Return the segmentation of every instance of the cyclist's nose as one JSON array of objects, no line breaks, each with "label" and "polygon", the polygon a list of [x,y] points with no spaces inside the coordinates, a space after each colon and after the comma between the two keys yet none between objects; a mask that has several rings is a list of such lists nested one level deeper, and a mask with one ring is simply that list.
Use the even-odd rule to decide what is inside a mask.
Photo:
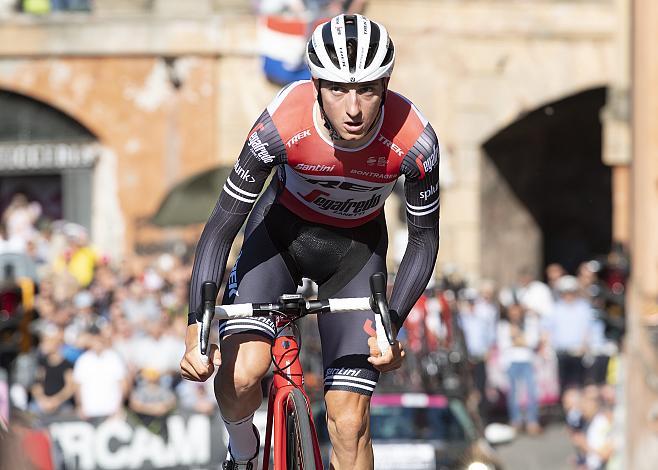
[{"label": "cyclist's nose", "polygon": [[360,116],[361,112],[361,106],[358,95],[357,96],[356,90],[350,90],[347,96],[346,111],[347,115],[351,118],[356,118]]}]

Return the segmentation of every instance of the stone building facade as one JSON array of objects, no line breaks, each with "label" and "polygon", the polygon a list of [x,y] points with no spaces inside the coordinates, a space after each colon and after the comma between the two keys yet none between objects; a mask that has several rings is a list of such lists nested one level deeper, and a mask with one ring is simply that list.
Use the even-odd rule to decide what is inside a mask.
[{"label": "stone building facade", "polygon": [[[442,219],[439,269],[455,264],[470,280],[489,276],[506,283],[514,279],[519,268],[528,267],[538,272],[547,260],[546,238],[556,237],[541,219],[551,204],[533,208],[539,196],[528,189],[551,178],[559,183],[554,193],[576,194],[578,190],[562,185],[561,168],[548,149],[565,152],[549,143],[580,135],[565,131],[587,121],[590,144],[574,153],[573,160],[581,153],[609,169],[597,169],[606,181],[592,190],[592,200],[606,199],[610,210],[603,209],[593,226],[608,225],[610,234],[602,244],[627,237],[622,224],[614,223],[626,216],[627,117],[624,112],[628,78],[625,53],[628,0],[537,1],[489,0],[450,1],[426,0],[374,0],[365,13],[386,24],[396,44],[397,60],[391,87],[411,99],[434,125],[442,145]],[[160,238],[163,232],[147,223],[171,187],[188,176],[221,165],[231,165],[251,124],[278,89],[262,77],[258,48],[258,23],[246,1],[215,2],[209,1],[179,2],[131,2],[106,0],[96,2],[96,12],[34,18],[18,14],[7,17],[0,27],[0,89],[34,99],[59,110],[86,128],[100,147],[91,172],[88,196],[93,215],[90,226],[96,244],[117,256],[135,249],[136,245]],[[576,239],[575,258],[589,249]],[[545,130],[528,140],[523,136],[540,127]],[[533,164],[542,147],[542,165]],[[601,164],[606,154],[615,166]],[[578,115],[578,109],[587,109],[587,116]],[[487,149],[501,153],[494,159]]]}]

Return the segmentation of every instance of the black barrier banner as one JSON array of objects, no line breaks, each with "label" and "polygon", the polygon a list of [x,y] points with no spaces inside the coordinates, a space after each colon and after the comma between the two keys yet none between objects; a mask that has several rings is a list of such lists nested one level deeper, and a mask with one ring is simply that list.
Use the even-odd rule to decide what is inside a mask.
[{"label": "black barrier banner", "polygon": [[61,420],[54,421],[47,424],[54,445],[62,465],[57,467],[67,470],[142,469],[182,469],[189,470],[218,469],[226,456],[226,440],[224,427],[219,416],[210,416],[199,414],[174,414],[163,419],[161,432],[156,433],[142,425],[125,418],[109,418],[101,421]]}]

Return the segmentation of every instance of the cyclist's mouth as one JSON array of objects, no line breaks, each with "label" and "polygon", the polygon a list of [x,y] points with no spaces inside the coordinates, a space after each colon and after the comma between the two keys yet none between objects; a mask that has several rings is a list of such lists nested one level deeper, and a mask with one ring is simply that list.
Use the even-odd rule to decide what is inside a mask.
[{"label": "cyclist's mouth", "polygon": [[362,121],[360,122],[345,122],[344,125],[346,131],[350,133],[357,133],[361,131],[363,127],[363,123]]}]

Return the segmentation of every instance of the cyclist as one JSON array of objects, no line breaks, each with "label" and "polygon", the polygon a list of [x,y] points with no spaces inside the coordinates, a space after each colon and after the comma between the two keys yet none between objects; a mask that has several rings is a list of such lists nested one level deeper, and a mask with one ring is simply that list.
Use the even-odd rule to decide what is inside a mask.
[{"label": "cyclist", "polygon": [[[185,356],[181,362],[182,376],[191,380],[206,380],[221,363],[215,379],[216,397],[229,434],[229,459],[224,464],[224,469],[251,469],[257,464],[259,437],[251,419],[262,400],[260,381],[270,366],[270,347],[276,327],[270,318],[236,319],[220,323],[221,357],[216,345],[211,351],[211,363],[207,366],[199,359],[196,314],[201,309],[200,286],[204,280],[222,280],[231,244],[249,213],[241,252],[228,278],[222,302],[226,304],[276,300],[280,294],[294,292],[303,275],[319,284],[319,298],[369,296],[369,276],[376,271],[386,272],[387,235],[383,206],[397,179],[404,174],[409,239],[392,291],[390,305],[398,330],[432,275],[438,249],[439,194],[438,189],[438,140],[431,126],[410,101],[387,88],[395,59],[394,46],[384,26],[359,15],[340,15],[317,27],[307,45],[307,60],[313,80],[292,83],[279,92],[253,126],[197,246],[190,288],[190,313]],[[372,335],[374,312],[353,312],[318,316],[322,345],[328,428],[333,448],[331,459],[332,469],[373,469],[373,458],[369,427],[369,403],[380,373],[399,368],[405,352],[398,342],[382,355]],[[277,173],[265,193],[257,199],[273,167]]]}]

